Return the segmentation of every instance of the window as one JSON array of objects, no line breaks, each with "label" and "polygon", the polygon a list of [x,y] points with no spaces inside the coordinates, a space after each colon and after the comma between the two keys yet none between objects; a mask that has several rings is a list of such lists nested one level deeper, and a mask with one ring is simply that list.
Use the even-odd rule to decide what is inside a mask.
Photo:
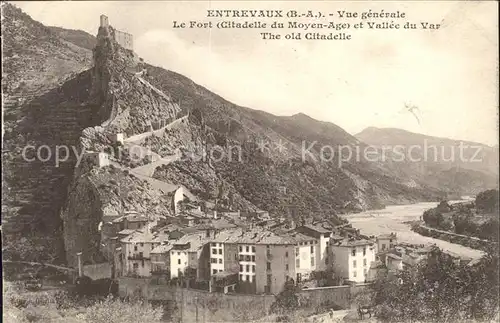
[{"label": "window", "polygon": [[212,254],[217,254],[217,249],[212,249]]},{"label": "window", "polygon": [[310,252],[313,253],[314,253],[314,246],[311,246],[310,248]]},{"label": "window", "polygon": [[267,270],[271,270],[271,263],[269,262],[267,262]]},{"label": "window", "polygon": [[297,259],[296,260],[296,268],[300,268],[300,258],[299,258]]},{"label": "window", "polygon": [[251,256],[250,255],[246,255],[245,257],[245,261],[251,261]]},{"label": "window", "polygon": [[213,264],[217,263],[217,259],[213,258],[211,258],[211,263]]},{"label": "window", "polygon": [[311,266],[315,266],[315,258],[311,257]]},{"label": "window", "polygon": [[252,255],[251,258],[252,262],[255,262],[255,255]]},{"label": "window", "polygon": [[217,269],[213,269],[212,273],[215,274],[217,274],[218,270],[217,272]]},{"label": "window", "polygon": [[246,252],[249,252],[250,248],[249,250],[249,246],[246,246]]},{"label": "window", "polygon": [[353,267],[356,268],[357,267],[357,263],[356,260],[353,260]]},{"label": "window", "polygon": [[351,252],[352,257],[353,256],[356,256],[356,250],[354,247]]},{"label": "window", "polygon": [[271,286],[272,282],[272,276],[273,275],[269,274],[267,276],[267,285],[270,286]]},{"label": "window", "polygon": [[240,272],[243,272],[243,265],[240,265]]},{"label": "window", "polygon": [[248,265],[246,265],[246,271],[249,272],[250,272],[250,266]]},{"label": "window", "polygon": [[252,246],[252,252],[254,252],[255,254],[256,250],[255,246]]},{"label": "window", "polygon": [[221,259],[219,259],[219,264],[222,264],[223,262],[223,260]]},{"label": "window", "polygon": [[138,248],[135,244],[134,247],[134,251],[138,251]]},{"label": "window", "polygon": [[285,257],[288,258],[288,252],[289,251],[285,252]]},{"label": "window", "polygon": [[180,266],[181,263],[181,259],[178,259],[178,263]]},{"label": "window", "polygon": [[139,252],[139,257],[142,258],[143,258],[143,252]]},{"label": "window", "polygon": [[366,247],[363,247],[363,256],[366,256]]},{"label": "window", "polygon": [[[218,245],[215,243],[211,243],[211,246],[215,247]],[[165,231],[165,233],[166,233],[166,232]]]},{"label": "window", "polygon": [[239,246],[239,252],[242,252],[243,249],[242,246]]},{"label": "window", "polygon": [[270,247],[270,245],[266,245],[266,248],[269,249]]},{"label": "window", "polygon": [[353,271],[353,277],[357,277],[357,272],[355,271]]},{"label": "window", "polygon": [[244,255],[239,255],[239,261],[244,261]]},{"label": "window", "polygon": [[289,270],[289,266],[287,263],[285,266],[285,270],[288,271]]},{"label": "window", "polygon": [[221,250],[220,248],[218,253],[221,255],[222,253],[222,248]]},{"label": "window", "polygon": [[382,250],[385,250],[386,248],[386,244],[382,244]]},{"label": "window", "polygon": [[250,281],[250,275],[246,275],[246,281]]},{"label": "window", "polygon": [[388,241],[391,243],[394,241],[391,239]]},{"label": "window", "polygon": [[139,246],[144,247],[144,244],[142,243],[139,244],[141,245]]},{"label": "window", "polygon": [[252,272],[255,273],[255,265],[252,265]]},{"label": "window", "polygon": [[365,259],[363,259],[363,266],[367,266],[367,260]]},{"label": "window", "polygon": [[133,263],[133,266],[134,270],[138,269],[139,265],[138,263]]},{"label": "window", "polygon": [[241,282],[243,279],[243,275],[241,274],[239,276]]}]

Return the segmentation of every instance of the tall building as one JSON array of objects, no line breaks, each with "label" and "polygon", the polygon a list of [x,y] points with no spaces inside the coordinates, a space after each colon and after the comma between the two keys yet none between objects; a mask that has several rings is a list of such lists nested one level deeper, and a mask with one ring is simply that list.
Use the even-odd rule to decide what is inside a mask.
[{"label": "tall building", "polygon": [[[310,246],[315,244],[314,239],[305,235],[298,233],[280,235],[267,231],[255,229],[244,232],[239,228],[233,234],[217,237],[211,241],[211,254],[212,276],[222,271],[230,273],[237,273],[239,281],[238,286],[240,292],[249,293],[269,293],[276,294],[282,291],[286,281],[290,279],[296,280],[301,278],[296,266],[297,255],[300,254],[299,248],[307,246],[307,251],[311,250]],[[303,272],[309,274],[311,266],[304,266]],[[310,253],[308,253],[307,263],[310,264]],[[223,259],[221,264],[219,259]]]},{"label": "tall building", "polygon": [[368,273],[371,265],[376,259],[376,246],[374,241],[362,239],[358,240],[345,238],[341,240],[331,240],[330,244],[332,256],[333,267],[335,274],[349,281],[357,283],[365,282],[368,278]]}]

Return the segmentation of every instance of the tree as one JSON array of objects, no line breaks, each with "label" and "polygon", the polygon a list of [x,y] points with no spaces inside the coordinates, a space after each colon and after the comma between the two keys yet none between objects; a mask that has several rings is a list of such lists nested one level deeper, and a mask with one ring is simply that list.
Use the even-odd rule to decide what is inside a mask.
[{"label": "tree", "polygon": [[493,318],[498,309],[498,251],[491,250],[481,259],[477,265],[472,267],[455,263],[451,257],[437,249],[429,255],[428,260],[414,267],[396,274],[384,273],[372,284],[373,301],[376,306],[376,314],[379,320],[400,322],[405,321],[446,322],[452,322],[470,319],[488,320]]},{"label": "tree", "polygon": [[285,283],[283,291],[276,295],[275,302],[271,306],[271,313],[284,314],[294,310],[299,306],[298,288],[294,282],[292,278]]},{"label": "tree", "polygon": [[487,190],[479,193],[476,198],[476,206],[478,210],[486,212],[493,212],[498,211],[499,207],[499,191],[495,189],[490,189],[492,190]]}]

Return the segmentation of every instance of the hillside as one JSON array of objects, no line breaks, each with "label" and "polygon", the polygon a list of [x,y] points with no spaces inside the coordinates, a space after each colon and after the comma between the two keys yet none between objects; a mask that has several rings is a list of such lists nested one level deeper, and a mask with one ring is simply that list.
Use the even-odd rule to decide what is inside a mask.
[{"label": "hillside", "polygon": [[[12,66],[5,82],[15,89],[15,75],[30,75],[34,63],[49,56],[58,57],[62,55],[73,69],[59,73],[42,72],[36,82],[40,84],[38,95],[14,108],[12,128],[6,133],[4,160],[5,188],[8,193],[3,195],[5,232],[9,234],[37,239],[47,242],[42,256],[61,256],[61,247],[65,248],[67,261],[73,262],[75,253],[83,249],[85,261],[97,261],[95,242],[90,237],[98,239],[95,227],[104,215],[115,214],[134,206],[140,211],[170,217],[168,201],[162,199],[174,185],[183,185],[200,199],[231,209],[268,211],[274,216],[289,215],[296,218],[330,218],[335,221],[338,213],[351,212],[394,204],[438,199],[439,191],[400,175],[396,169],[366,160],[345,159],[339,168],[340,156],[335,154],[326,160],[320,160],[321,146],[328,145],[333,151],[343,146],[353,149],[364,144],[334,124],[315,120],[303,114],[282,118],[265,112],[234,105],[180,74],[144,63],[133,51],[125,49],[115,41],[113,27],[99,27],[91,65],[86,59],[91,38],[79,31],[50,29],[36,22],[11,5],[7,5],[5,31],[10,39],[10,57],[22,56],[26,64]],[[131,167],[140,166],[152,161],[145,157],[137,165],[130,162],[134,147],[163,156],[166,160],[154,161],[152,178]],[[113,167],[92,166],[86,169],[78,161],[79,152],[102,151],[109,153]],[[35,146],[48,145],[54,158],[45,161],[29,162],[21,158],[22,148],[28,144]],[[62,145],[76,149],[62,165],[56,165],[54,157],[57,147]],[[27,49],[18,41],[16,30],[22,30],[23,37],[32,41],[33,48]],[[128,194],[114,193],[114,183],[122,183],[130,189]],[[318,142],[303,160],[303,144]],[[123,147],[112,138],[122,132],[128,140]],[[182,151],[182,158],[176,160],[175,151]],[[14,242],[4,248],[18,248]],[[58,76],[54,79],[46,77],[44,73]],[[262,150],[262,143],[270,146]],[[155,210],[158,203],[164,205]]]},{"label": "hillside", "polygon": [[[401,147],[407,151],[407,156],[413,158],[413,162],[398,162],[402,173],[413,174],[417,178],[433,187],[441,187],[449,191],[464,195],[474,195],[484,190],[498,187],[498,158],[499,154],[498,147],[492,147],[479,143],[428,136],[399,129],[391,128],[382,128],[368,127],[354,137],[368,144],[381,148]],[[411,151],[411,157],[409,151],[414,147]]]}]

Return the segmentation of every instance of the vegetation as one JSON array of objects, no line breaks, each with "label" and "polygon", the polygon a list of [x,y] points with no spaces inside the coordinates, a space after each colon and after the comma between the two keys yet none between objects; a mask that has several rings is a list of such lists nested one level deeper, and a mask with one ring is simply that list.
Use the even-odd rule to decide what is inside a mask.
[{"label": "vegetation", "polygon": [[18,322],[22,323],[29,322],[69,322],[82,323],[86,322],[107,323],[115,323],[159,322],[163,314],[163,310],[148,303],[141,300],[122,300],[109,296],[105,298],[98,299],[91,297],[80,298],[77,294],[61,290],[53,291],[29,292],[20,284],[8,282],[4,282],[4,302],[3,315],[5,322]]},{"label": "vegetation", "polygon": [[372,291],[371,298],[374,304],[378,319],[388,322],[420,321],[425,322],[455,322],[469,319],[480,320],[492,320],[498,312],[498,250],[491,250],[474,267],[455,263],[449,256],[437,249],[429,257],[427,261],[418,266],[403,271],[397,274],[385,273],[380,275],[371,287]]},{"label": "vegetation", "polygon": [[425,211],[423,215],[423,219],[426,225],[433,228],[441,230],[450,231],[459,234],[467,235],[487,240],[498,241],[499,231],[498,194],[498,190],[488,190],[478,194],[475,203],[462,203],[451,206],[447,202],[442,202],[435,208]]},{"label": "vegetation", "polygon": [[478,210],[485,212],[493,212],[498,211],[499,207],[499,191],[494,189],[490,190],[487,190],[482,192],[477,195],[476,200],[476,206]]},{"label": "vegetation", "polygon": [[285,284],[283,291],[279,293],[276,297],[275,302],[272,304],[270,309],[271,313],[280,314],[282,315],[288,313],[292,312],[299,307],[299,297],[298,295],[299,287],[295,285],[294,280],[288,280]]}]

